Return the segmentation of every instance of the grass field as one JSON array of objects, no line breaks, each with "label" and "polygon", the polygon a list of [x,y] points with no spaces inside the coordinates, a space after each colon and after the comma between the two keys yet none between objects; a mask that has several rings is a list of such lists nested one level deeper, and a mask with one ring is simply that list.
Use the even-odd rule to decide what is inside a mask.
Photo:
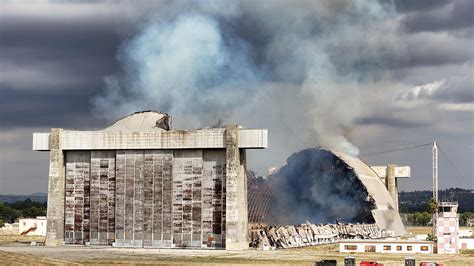
[{"label": "grass field", "polygon": [[31,241],[42,242],[44,242],[45,238],[46,237],[40,236],[28,236],[12,235],[0,234],[0,245],[5,245],[13,243],[31,243]]},{"label": "grass field", "polygon": [[[426,234],[431,233],[432,229],[432,227],[406,227],[406,229],[407,231],[412,233],[413,234]],[[474,232],[474,227],[460,227],[460,230],[470,230]]]}]

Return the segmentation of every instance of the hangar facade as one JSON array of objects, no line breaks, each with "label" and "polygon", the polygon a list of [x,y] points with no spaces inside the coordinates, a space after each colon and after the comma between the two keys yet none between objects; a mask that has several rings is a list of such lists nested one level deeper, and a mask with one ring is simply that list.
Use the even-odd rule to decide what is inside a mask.
[{"label": "hangar facade", "polygon": [[49,133],[33,133],[33,150],[50,152],[48,191],[48,224],[46,245],[53,246],[64,244],[111,245],[121,247],[195,248],[238,250],[248,248],[247,226],[248,222],[246,162],[246,149],[263,149],[267,147],[267,129],[247,129],[236,125],[223,127],[192,130],[171,130],[169,115],[148,111],[135,113],[116,122],[108,128],[96,131],[82,131],[53,128]]}]

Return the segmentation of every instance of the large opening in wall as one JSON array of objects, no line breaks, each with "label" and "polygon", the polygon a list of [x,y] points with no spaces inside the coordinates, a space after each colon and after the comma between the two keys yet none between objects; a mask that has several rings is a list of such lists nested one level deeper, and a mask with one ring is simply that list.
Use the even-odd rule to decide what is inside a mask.
[{"label": "large opening in wall", "polygon": [[263,223],[271,225],[278,224],[284,225],[304,223],[308,221],[312,223],[334,223],[338,221],[364,223],[375,223],[371,210],[375,209],[375,204],[355,170],[334,153],[324,149],[305,149],[291,155],[284,166],[274,172],[266,178],[259,178],[255,172],[248,172],[249,223]]}]

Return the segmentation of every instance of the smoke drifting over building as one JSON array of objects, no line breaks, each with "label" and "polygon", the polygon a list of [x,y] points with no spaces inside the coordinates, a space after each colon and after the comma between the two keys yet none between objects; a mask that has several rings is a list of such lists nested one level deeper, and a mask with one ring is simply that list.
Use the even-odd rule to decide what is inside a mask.
[{"label": "smoke drifting over building", "polygon": [[[274,149],[294,151],[298,148],[319,145],[354,155],[358,155],[358,150],[350,141],[351,131],[357,118],[370,111],[369,95],[376,98],[376,84],[389,78],[384,73],[385,67],[398,61],[403,49],[395,34],[395,7],[387,1],[271,1],[259,2],[242,0],[238,1],[174,1],[150,6],[148,15],[134,25],[123,44],[117,57],[123,68],[122,72],[106,78],[106,85],[104,94],[94,99],[97,114],[116,118],[138,110],[153,109],[171,113],[185,119],[174,121],[179,128],[191,128],[214,125],[218,120],[260,127],[263,120],[273,133]],[[290,138],[298,131],[298,138]]]}]

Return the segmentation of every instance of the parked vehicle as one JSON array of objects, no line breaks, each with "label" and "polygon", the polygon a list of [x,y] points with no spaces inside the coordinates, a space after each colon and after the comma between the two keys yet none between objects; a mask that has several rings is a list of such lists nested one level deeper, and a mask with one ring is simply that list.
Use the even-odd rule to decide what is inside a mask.
[{"label": "parked vehicle", "polygon": [[345,257],[344,262],[344,266],[356,266],[356,261],[354,257]]},{"label": "parked vehicle", "polygon": [[415,258],[409,257],[408,256],[405,260],[405,266],[416,266],[416,262]]},{"label": "parked vehicle", "polygon": [[337,266],[337,261],[335,260],[320,260],[322,261],[315,262],[314,266]]},{"label": "parked vehicle", "polygon": [[383,266],[383,264],[377,262],[369,261],[361,261],[360,266]]}]

